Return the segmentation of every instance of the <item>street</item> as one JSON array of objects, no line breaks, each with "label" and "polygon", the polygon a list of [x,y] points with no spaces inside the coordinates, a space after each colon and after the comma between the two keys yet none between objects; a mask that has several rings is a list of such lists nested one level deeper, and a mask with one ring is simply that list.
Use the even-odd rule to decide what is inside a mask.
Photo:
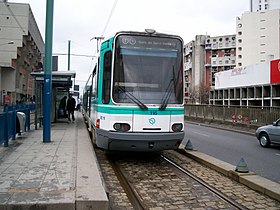
[{"label": "street", "polygon": [[280,183],[280,145],[273,145],[269,148],[262,148],[259,143],[256,137],[252,135],[243,134],[241,133],[212,128],[189,123],[185,123],[185,136],[184,143],[190,138],[193,147],[199,151],[231,164],[237,165],[241,158],[243,157],[247,164],[250,171],[254,172],[259,175],[269,179],[276,182]]}]

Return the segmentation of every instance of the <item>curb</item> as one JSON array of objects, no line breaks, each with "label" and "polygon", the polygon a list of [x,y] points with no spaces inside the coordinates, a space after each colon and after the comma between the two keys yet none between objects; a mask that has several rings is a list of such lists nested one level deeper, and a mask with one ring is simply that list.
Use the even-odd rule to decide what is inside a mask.
[{"label": "curb", "polygon": [[235,171],[235,166],[215,158],[206,154],[196,151],[189,151],[182,148],[179,148],[179,150],[192,159],[202,164],[207,166],[212,169],[219,172],[228,177],[252,189],[270,197],[280,202],[280,184],[277,183],[262,177],[251,172],[249,173],[239,173]]}]

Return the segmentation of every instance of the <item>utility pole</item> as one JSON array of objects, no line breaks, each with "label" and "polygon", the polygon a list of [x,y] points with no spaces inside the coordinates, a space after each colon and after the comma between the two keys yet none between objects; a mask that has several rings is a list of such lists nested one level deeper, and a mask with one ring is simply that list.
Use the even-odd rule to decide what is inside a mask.
[{"label": "utility pole", "polygon": [[46,17],[45,48],[45,55],[44,76],[44,89],[43,102],[44,100],[43,107],[43,142],[46,143],[50,143],[51,141],[51,118],[50,120],[51,112],[51,107],[52,85],[52,53],[53,31],[53,8],[54,0],[47,0],[46,11]]},{"label": "utility pole", "polygon": [[70,50],[71,44],[71,40],[68,40],[68,71],[70,71]]},{"label": "utility pole", "polygon": [[94,37],[89,40],[92,41],[94,39],[98,40],[97,41],[97,54],[99,51],[99,39],[100,41],[104,39],[105,38],[101,36],[99,37]]}]

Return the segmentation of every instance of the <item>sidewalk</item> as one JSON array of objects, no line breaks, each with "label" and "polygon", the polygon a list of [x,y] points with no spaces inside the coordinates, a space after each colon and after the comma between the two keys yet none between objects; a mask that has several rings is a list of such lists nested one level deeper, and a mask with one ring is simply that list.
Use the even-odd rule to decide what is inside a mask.
[{"label": "sidewalk", "polygon": [[108,209],[108,199],[103,185],[95,155],[89,137],[81,112],[75,112],[76,117],[76,121],[68,124],[66,118],[57,123],[52,124],[51,129],[51,143],[43,143],[43,129],[30,131],[25,133],[14,141],[10,140],[11,144],[7,148],[0,146],[0,210],[9,209],[93,209]]}]

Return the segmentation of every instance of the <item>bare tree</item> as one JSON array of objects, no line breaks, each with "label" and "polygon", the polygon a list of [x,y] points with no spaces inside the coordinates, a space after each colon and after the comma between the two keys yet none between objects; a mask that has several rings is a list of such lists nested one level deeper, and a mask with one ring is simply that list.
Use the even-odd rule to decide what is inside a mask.
[{"label": "bare tree", "polygon": [[202,82],[199,86],[193,87],[191,88],[189,98],[189,102],[193,104],[209,104],[209,97],[210,87],[205,86]]}]

